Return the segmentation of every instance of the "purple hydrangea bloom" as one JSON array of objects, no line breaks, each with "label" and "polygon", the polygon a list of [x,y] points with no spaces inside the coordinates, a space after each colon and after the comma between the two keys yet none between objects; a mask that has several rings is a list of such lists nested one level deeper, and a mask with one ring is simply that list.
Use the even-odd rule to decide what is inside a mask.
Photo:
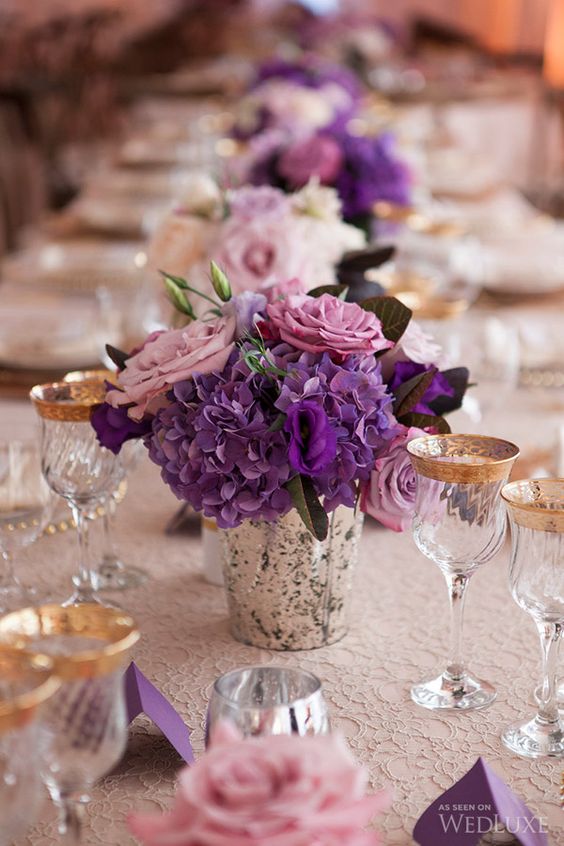
[{"label": "purple hydrangea bloom", "polygon": [[349,356],[341,365],[333,362],[327,353],[320,355],[305,352],[298,356],[294,353],[284,354],[290,349],[285,344],[273,349],[279,367],[283,367],[285,358],[288,374],[283,381],[279,398],[276,403],[277,408],[286,413],[293,404],[305,398],[322,406],[335,432],[337,441],[335,457],[324,470],[312,479],[318,495],[324,497],[324,508],[330,512],[339,505],[354,506],[356,498],[356,482],[368,480],[375,461],[375,454],[399,432],[392,410],[392,397],[382,379],[380,363],[372,356]]},{"label": "purple hydrangea bloom", "polygon": [[336,434],[326,413],[321,403],[305,399],[289,406],[286,410],[286,418],[284,429],[290,436],[289,459],[292,468],[298,472],[308,476],[315,476],[325,470],[335,458],[337,445]]},{"label": "purple hydrangea bloom", "polygon": [[[411,410],[416,413],[426,414],[431,415],[435,414],[430,405],[437,397],[453,397],[455,392],[453,388],[443,374],[437,370],[430,385],[420,400]],[[415,376],[430,370],[431,366],[408,361],[396,363],[390,385],[390,389],[394,391],[400,386]]]},{"label": "purple hydrangea bloom", "polygon": [[339,138],[344,156],[344,164],[339,175],[334,183],[343,204],[343,212],[346,220],[371,212],[374,203],[380,199],[403,205],[408,204],[410,200],[410,176],[408,168],[397,156],[394,147],[394,137],[387,132],[377,137],[357,136],[346,133]]},{"label": "purple hydrangea bloom", "polygon": [[117,455],[126,441],[143,437],[151,431],[151,420],[135,421],[128,417],[126,405],[115,408],[105,402],[95,409],[91,416],[91,424],[95,431],[99,443]]},{"label": "purple hydrangea bloom", "polygon": [[221,528],[233,528],[247,518],[271,521],[291,510],[290,496],[283,486],[294,473],[289,466],[287,436],[283,431],[269,431],[279,414],[268,399],[273,383],[266,377],[251,372],[238,353],[234,350],[224,371],[177,383],[169,394],[171,405],[158,412],[153,423],[153,432],[147,443],[151,459],[162,468],[161,475],[177,497],[190,503],[194,509],[216,519]]}]

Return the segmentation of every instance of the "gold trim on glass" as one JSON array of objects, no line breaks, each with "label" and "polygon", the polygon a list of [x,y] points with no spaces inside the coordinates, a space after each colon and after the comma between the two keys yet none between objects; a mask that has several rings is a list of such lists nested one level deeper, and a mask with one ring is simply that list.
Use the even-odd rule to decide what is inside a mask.
[{"label": "gold trim on glass", "polygon": [[33,720],[38,708],[60,688],[60,681],[54,674],[54,661],[46,655],[32,655],[22,654],[21,650],[3,644],[0,648],[0,677],[3,683],[13,682],[22,685],[22,692],[10,697],[0,695],[0,734],[22,727]]},{"label": "gold trim on glass", "polygon": [[93,370],[76,370],[67,372],[63,378],[63,382],[68,383],[78,383],[86,381],[107,381],[113,384],[117,384],[118,380],[118,374],[114,371],[107,369],[95,369]]},{"label": "gold trim on glass", "polygon": [[68,422],[89,422],[94,407],[103,402],[107,393],[103,382],[98,379],[78,382],[57,382],[34,386],[30,393],[30,397],[39,415],[45,419]]},{"label": "gold trim on glass", "polygon": [[509,483],[502,488],[501,495],[505,502],[511,519],[517,524],[523,527],[541,531],[559,533],[564,532],[564,478],[519,480]]},{"label": "gold trim on glass", "polygon": [[25,608],[0,617],[0,641],[29,653],[37,654],[47,648],[46,639],[62,635],[99,639],[101,646],[67,655],[52,655],[56,675],[64,681],[70,681],[105,675],[118,669],[126,663],[128,654],[141,635],[133,618],[124,612],[92,603],[64,607],[59,605],[47,605],[36,608]]},{"label": "gold trim on glass", "polygon": [[438,237],[458,237],[467,234],[466,228],[461,224],[453,220],[446,220],[434,219],[425,213],[420,211],[415,207],[381,200],[374,203],[372,210],[375,216],[381,220],[402,224],[416,232],[427,235]]},{"label": "gold trim on glass", "polygon": [[417,438],[410,442],[407,447],[414,468],[420,475],[440,481],[463,484],[486,483],[506,480],[519,453],[519,448],[514,444],[506,440],[480,435],[452,434],[442,434]]}]

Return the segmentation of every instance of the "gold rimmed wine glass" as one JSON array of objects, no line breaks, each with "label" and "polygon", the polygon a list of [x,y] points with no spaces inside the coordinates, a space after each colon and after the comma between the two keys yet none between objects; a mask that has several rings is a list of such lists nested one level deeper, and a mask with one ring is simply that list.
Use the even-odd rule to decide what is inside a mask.
[{"label": "gold rimmed wine glass", "polygon": [[59,830],[69,844],[80,844],[83,810],[93,784],[115,766],[121,758],[127,741],[127,719],[125,697],[124,671],[139,635],[135,621],[125,613],[93,603],[69,606],[49,605],[17,611],[0,618],[0,641],[21,650],[24,656],[47,655],[52,659],[55,673],[62,685],[45,708],[40,739],[40,772],[49,792],[60,812]]},{"label": "gold rimmed wine glass", "polygon": [[501,494],[506,505],[511,527],[512,547],[510,570],[510,583],[512,595],[516,603],[533,618],[540,636],[543,674],[543,681],[538,693],[539,705],[537,715],[525,723],[509,727],[503,733],[502,738],[505,745],[514,752],[525,757],[564,757],[564,722],[559,715],[557,678],[559,646],[564,628],[564,479],[542,479],[511,482],[503,488]]},{"label": "gold rimmed wine glass", "polygon": [[41,421],[41,444],[42,470],[47,483],[54,492],[66,499],[72,511],[77,526],[79,541],[79,571],[74,580],[75,590],[65,604],[100,602],[94,583],[89,548],[88,515],[116,489],[124,474],[123,468],[117,456],[99,444],[90,420],[93,409],[104,400],[106,391],[102,380],[86,380],[78,383],[50,383],[33,387],[30,396]]},{"label": "gold rimmed wine glass", "polygon": [[500,548],[505,534],[506,518],[500,492],[508,477],[520,450],[511,442],[492,437],[460,434],[422,436],[412,441],[407,446],[417,477],[417,489],[413,533],[416,544],[421,552],[437,564],[444,576],[448,587],[451,611],[451,650],[446,670],[437,677],[420,682],[411,688],[411,697],[416,704],[432,710],[441,709],[469,710],[485,707],[494,701],[496,692],[492,685],[477,678],[466,669],[462,656],[462,628],[464,603],[469,580],[476,570],[492,558]]},{"label": "gold rimmed wine glass", "polygon": [[21,651],[8,646],[0,646],[0,846],[9,846],[17,837],[22,836],[33,821],[40,804],[42,789],[40,773],[37,763],[37,748],[39,744],[39,723],[43,708],[51,697],[57,692],[60,683],[53,673],[54,662],[46,655],[22,655]]},{"label": "gold rimmed wine glass", "polygon": [[[140,586],[147,580],[147,572],[142,568],[128,564],[123,561],[115,540],[114,526],[117,502],[123,500],[123,490],[126,486],[126,475],[134,470],[143,452],[143,446],[137,441],[124,443],[118,457],[123,470],[123,480],[102,502],[103,510],[102,524],[103,528],[103,543],[102,560],[94,569],[93,576],[97,590],[124,590]],[[65,374],[64,381],[76,383],[92,380],[115,383],[116,373],[109,370],[101,370],[73,371]]]}]

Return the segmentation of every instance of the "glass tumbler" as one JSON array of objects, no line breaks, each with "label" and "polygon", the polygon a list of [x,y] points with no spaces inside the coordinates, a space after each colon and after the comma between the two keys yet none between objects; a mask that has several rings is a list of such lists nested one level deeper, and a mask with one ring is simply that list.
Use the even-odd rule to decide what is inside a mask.
[{"label": "glass tumbler", "polygon": [[0,618],[0,641],[21,649],[24,655],[39,653],[51,657],[61,686],[46,706],[41,729],[39,748],[39,767],[44,782],[60,813],[59,831],[68,844],[80,844],[83,811],[93,784],[112,769],[121,759],[127,740],[127,718],[125,696],[124,671],[139,635],[135,622],[124,612],[94,604],[66,606],[49,605],[17,611]]},{"label": "glass tumbler", "polygon": [[93,380],[76,383],[52,383],[35,386],[31,392],[31,398],[41,419],[41,439],[42,469],[47,483],[54,492],[66,499],[71,509],[78,529],[79,547],[79,571],[74,580],[75,590],[65,604],[101,602],[94,585],[89,545],[89,514],[109,496],[123,478],[124,471],[118,457],[99,444],[90,420],[93,409],[104,400],[106,391],[103,381]]},{"label": "glass tumbler", "polygon": [[59,686],[59,681],[53,674],[53,662],[48,656],[28,656],[9,646],[0,646],[0,846],[9,846],[17,837],[22,836],[34,819],[42,798],[42,786],[36,751],[39,738],[39,728],[42,710],[49,698],[55,694]]},{"label": "glass tumbler", "polygon": [[496,554],[502,544],[506,528],[506,517],[500,494],[520,450],[510,442],[492,437],[460,434],[422,436],[412,441],[407,446],[416,473],[417,487],[413,534],[418,549],[439,567],[447,583],[451,612],[451,646],[447,667],[438,677],[422,681],[411,688],[411,697],[416,704],[432,710],[441,709],[469,710],[485,707],[494,701],[496,692],[492,685],[477,678],[466,669],[462,655],[462,634],[463,612],[468,582],[473,574]]},{"label": "glass tumbler", "polygon": [[234,670],[218,678],[214,684],[207,715],[206,742],[216,722],[227,720],[235,724],[243,736],[274,735],[307,735],[326,734],[330,732],[330,721],[327,707],[322,691],[321,681],[314,674],[297,669],[269,666],[257,666]]},{"label": "glass tumbler", "polygon": [[510,583],[512,595],[517,604],[533,618],[539,632],[542,658],[543,680],[539,693],[539,707],[536,716],[522,724],[509,727],[503,733],[502,738],[505,745],[514,752],[525,757],[564,757],[564,723],[559,715],[557,680],[559,647],[564,627],[564,479],[542,479],[511,482],[502,489],[502,496],[506,504],[511,526],[512,546],[510,570]]}]

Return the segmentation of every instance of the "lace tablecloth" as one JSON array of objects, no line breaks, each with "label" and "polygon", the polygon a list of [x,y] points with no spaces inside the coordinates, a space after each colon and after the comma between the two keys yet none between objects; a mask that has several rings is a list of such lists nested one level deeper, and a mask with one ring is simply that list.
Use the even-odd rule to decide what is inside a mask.
[{"label": "lace tablecloth", "polygon": [[[447,594],[440,571],[417,551],[409,534],[399,535],[366,524],[354,593],[351,631],[340,643],[316,651],[284,654],[242,646],[230,637],[223,591],[206,583],[200,575],[201,553],[197,524],[183,535],[165,536],[163,529],[179,504],[159,480],[157,469],[146,462],[132,476],[129,493],[118,514],[118,536],[125,559],[149,570],[150,581],[118,599],[138,619],[143,635],[134,655],[140,669],[172,700],[191,731],[196,756],[202,753],[204,715],[210,687],[217,676],[235,667],[259,663],[299,666],[312,671],[322,678],[335,727],[345,734],[356,756],[368,765],[374,788],[391,784],[394,794],[393,808],[381,820],[385,846],[409,846],[414,822],[431,801],[465,773],[481,754],[548,825],[550,846],[562,843],[564,815],[558,803],[561,764],[546,760],[528,761],[511,755],[500,743],[503,726],[533,712],[532,691],[540,672],[537,637],[533,622],[514,604],[507,586],[508,548],[476,574],[469,591],[465,640],[472,669],[498,686],[498,701],[486,711],[467,714],[433,714],[417,708],[409,699],[409,684],[443,667],[448,641]],[[156,729],[141,716],[131,728],[128,752],[119,767],[96,787],[87,815],[84,845],[127,846],[134,842],[126,830],[126,815],[134,809],[152,810],[170,806],[180,759]],[[543,400],[520,392],[491,423],[492,432],[510,437],[525,447],[549,445],[562,410],[561,397],[547,391]],[[60,598],[69,592],[69,577],[76,563],[75,537],[69,532],[40,540],[21,557],[21,576]],[[54,811],[46,801],[41,820],[20,843],[47,846],[58,841]],[[31,417],[27,406],[0,404],[1,436],[21,430],[21,419]],[[538,412],[529,413],[534,398]],[[455,429],[464,431],[464,420]]]}]

